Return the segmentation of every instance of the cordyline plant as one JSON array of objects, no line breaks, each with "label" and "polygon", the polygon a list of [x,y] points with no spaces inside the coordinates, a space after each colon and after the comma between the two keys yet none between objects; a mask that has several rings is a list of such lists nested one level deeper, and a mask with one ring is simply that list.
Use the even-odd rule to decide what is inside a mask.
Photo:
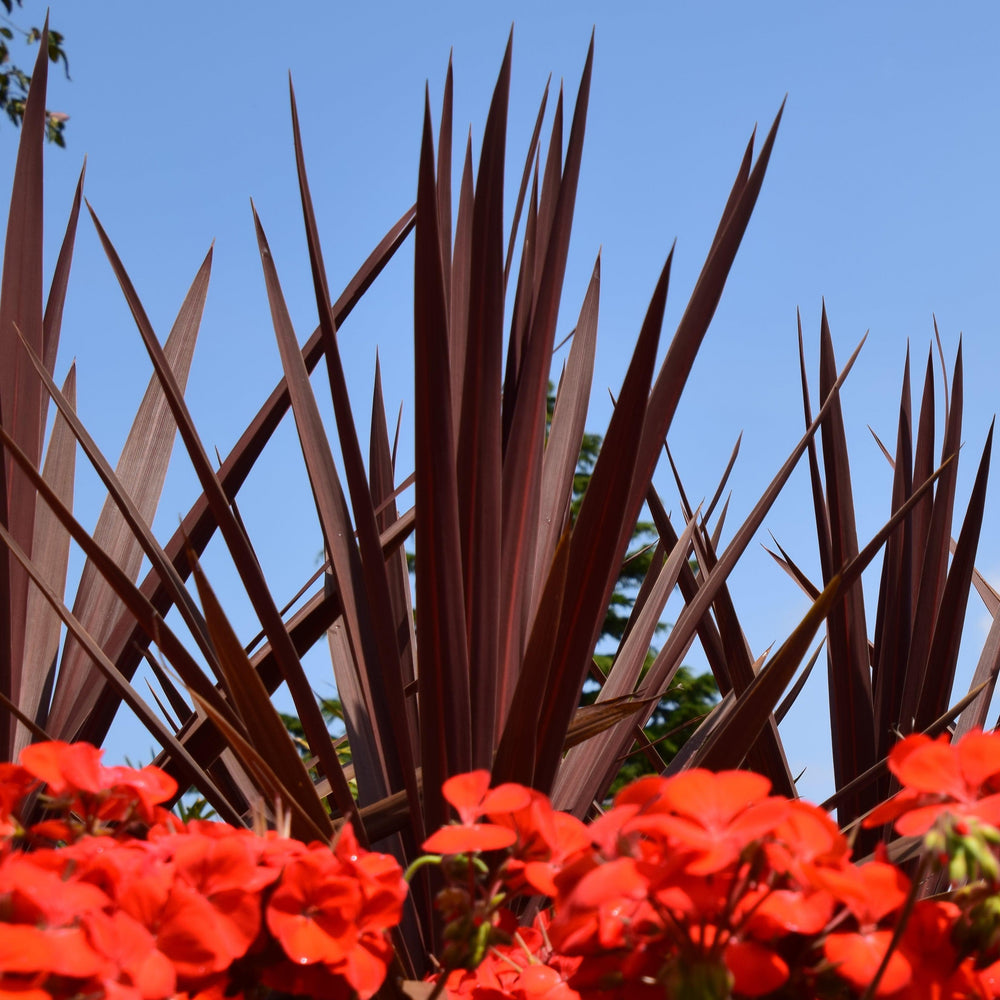
[{"label": "cordyline plant", "polygon": [[[208,286],[212,251],[200,266],[167,340],[161,346],[115,247],[91,208],[92,219],[155,369],[116,469],[105,459],[74,412],[74,368],[60,389],[52,379],[82,193],[82,174],[47,298],[42,281],[42,160],[47,48],[44,41],[32,81],[15,172],[0,292],[0,476],[0,749],[9,761],[28,743],[47,738],[101,744],[121,703],[127,703],[163,748],[156,762],[235,825],[280,802],[298,839],[329,840],[348,817],[359,840],[412,862],[426,836],[448,820],[444,779],[479,768],[551,795],[555,806],[584,819],[599,802],[694,640],[702,645],[723,697],[669,768],[752,766],[789,797],[795,789],[777,727],[802,683],[781,699],[825,621],[839,821],[849,827],[891,790],[884,761],[897,732],[940,731],[955,717],[960,731],[984,722],[996,676],[1000,631],[991,630],[969,695],[950,705],[965,605],[974,582],[995,615],[1000,599],[972,569],[984,500],[989,444],[949,563],[961,411],[961,365],[956,363],[939,464],[933,457],[934,393],[930,367],[914,436],[907,375],[904,379],[889,522],[865,547],[857,540],[838,389],[854,358],[838,376],[826,320],[821,331],[820,408],[813,414],[803,374],[806,432],[725,548],[715,502],[673,523],[651,484],[689,370],[710,323],[764,179],[781,112],[755,155],[750,138],[704,265],[659,369],[655,365],[672,259],[662,267],[578,517],[570,518],[573,479],[591,389],[600,284],[599,260],[579,311],[548,430],[546,402],[582,152],[591,76],[591,45],[572,112],[559,94],[542,154],[547,89],[528,146],[510,234],[503,232],[510,43],[493,94],[475,177],[468,145],[453,219],[452,75],[449,67],[436,144],[426,103],[415,199],[336,298],[327,286],[293,94],[294,147],[319,323],[302,347],[292,327],[261,220],[253,217],[284,375],[219,468],[212,465],[186,407],[183,392]],[[337,331],[411,234],[414,254],[415,467],[412,476],[395,471],[377,368],[367,457],[358,436],[337,344]],[[747,645],[725,582],[804,452],[812,473],[823,580],[813,585],[787,555],[781,560],[813,600],[807,615],[766,664]],[[269,588],[236,509],[240,489],[278,424],[292,410],[328,557],[322,578],[295,614]],[[595,706],[577,707],[624,555],[644,504],[657,528],[659,544]],[[237,636],[196,561],[216,532],[222,535],[260,623],[260,641]],[[177,431],[203,490],[173,536],[160,542],[149,528]],[[420,976],[436,949],[431,880],[421,875],[396,943],[399,975]],[[327,635],[352,763],[343,766],[299,658]],[[79,446],[107,485],[108,500],[92,533],[72,516],[74,461]],[[887,541],[874,641],[869,641],[859,575]],[[308,374],[324,361],[344,471],[338,471]],[[269,698],[286,682],[313,758],[304,763]],[[685,604],[650,668],[643,665],[667,598],[678,587]],[[145,657],[163,690],[152,708],[130,683]],[[75,599],[64,593],[70,541],[87,557]],[[164,619],[177,611],[192,638],[184,643]],[[413,593],[403,545],[411,538],[417,556]],[[401,512],[396,497],[413,481],[416,503]],[[42,443],[50,399],[57,409],[47,448]]]}]

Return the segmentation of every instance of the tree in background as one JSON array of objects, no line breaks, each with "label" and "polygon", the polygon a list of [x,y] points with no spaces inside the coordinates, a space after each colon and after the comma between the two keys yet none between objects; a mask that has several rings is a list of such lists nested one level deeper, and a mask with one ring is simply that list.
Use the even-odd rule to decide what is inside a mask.
[{"label": "tree in background", "polygon": [[[31,46],[41,39],[42,29],[36,26],[25,29],[11,19],[15,3],[20,9],[23,0],[1,0],[7,16],[0,15],[0,108],[16,127],[21,125],[31,76],[19,67],[11,63],[10,44],[18,34]],[[62,112],[46,110],[46,138],[60,147],[65,147],[64,130],[69,116]],[[62,62],[67,80],[69,78],[68,59],[62,46],[64,38],[61,33],[50,28],[48,38],[48,50],[49,60],[54,63]]]}]

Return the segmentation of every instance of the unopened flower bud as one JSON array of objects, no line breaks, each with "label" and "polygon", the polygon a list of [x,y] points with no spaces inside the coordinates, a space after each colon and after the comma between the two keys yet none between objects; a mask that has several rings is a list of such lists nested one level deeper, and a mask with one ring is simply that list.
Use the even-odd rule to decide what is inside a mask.
[{"label": "unopened flower bud", "polygon": [[449,920],[461,914],[468,913],[472,906],[472,899],[470,894],[467,890],[457,887],[447,887],[438,892],[435,898],[435,907]]}]

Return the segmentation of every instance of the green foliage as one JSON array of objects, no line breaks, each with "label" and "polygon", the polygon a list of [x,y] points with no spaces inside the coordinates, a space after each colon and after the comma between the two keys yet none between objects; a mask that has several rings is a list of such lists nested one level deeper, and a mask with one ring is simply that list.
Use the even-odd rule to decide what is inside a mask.
[{"label": "green foliage", "polygon": [[[32,76],[11,62],[10,43],[19,35],[28,46],[36,43],[42,38],[42,29],[35,26],[25,29],[11,20],[15,2],[19,9],[24,0],[0,0],[6,11],[7,17],[0,15],[0,108],[15,126],[19,126],[23,120],[26,99]],[[64,112],[46,111],[46,139],[58,146],[65,148],[64,130],[68,117]],[[50,62],[63,64],[65,75],[69,79],[68,58],[63,47],[64,37],[61,33],[50,28],[48,35],[48,54]]]},{"label": "green foliage", "polygon": [[[342,731],[344,722],[343,707],[339,698],[321,698],[318,703],[324,719],[331,731],[338,728]],[[307,739],[301,721],[296,715],[287,713],[280,713],[281,718],[288,732],[304,757],[311,756]]]},{"label": "green foliage", "polygon": [[202,796],[195,796],[190,799],[186,796],[181,798],[176,802],[174,810],[183,823],[187,823],[200,820],[212,820],[218,817],[216,813]]},{"label": "green foliage", "polygon": [[[357,799],[357,783],[351,768],[352,758],[350,745],[344,733],[345,725],[343,704],[339,698],[334,697],[318,698],[319,708],[335,747],[338,759],[348,775],[348,782],[352,795]],[[300,718],[292,713],[279,713],[280,718],[314,779],[319,780],[320,774],[316,769],[316,758],[311,748],[305,729]]]}]

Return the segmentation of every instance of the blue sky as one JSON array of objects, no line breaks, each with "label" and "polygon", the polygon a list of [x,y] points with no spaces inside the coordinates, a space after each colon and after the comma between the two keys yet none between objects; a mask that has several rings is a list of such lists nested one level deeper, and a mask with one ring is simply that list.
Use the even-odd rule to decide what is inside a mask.
[{"label": "blue sky", "polygon": [[[1000,79],[994,64],[1000,9],[990,3],[833,4],[563,3],[202,4],[194,6],[52,0],[52,25],[64,33],[73,81],[52,73],[50,106],[69,112],[68,149],[46,152],[47,267],[51,269],[82,158],[87,155],[86,192],[130,272],[157,332],[164,338],[205,251],[215,241],[213,279],[187,394],[205,442],[226,454],[281,372],[252,232],[249,197],[260,211],[300,340],[316,325],[291,144],[286,75],[292,71],[331,288],[339,290],[414,195],[425,82],[437,117],[449,51],[454,48],[456,149],[471,123],[475,152],[509,29],[515,25],[508,161],[516,174],[548,73],[574,96],[592,28],[596,28],[596,57],[581,181],[560,326],[572,326],[598,249],[602,252],[602,295],[591,429],[600,433],[608,420],[607,388],[617,391],[656,276],[675,237],[677,248],[662,349],[682,312],[754,123],[765,131],[787,92],[787,108],[758,207],[668,439],[692,499],[711,494],[739,431],[744,435],[728,523],[740,522],[801,434],[795,309],[801,307],[814,383],[821,297],[825,296],[839,359],[844,360],[867,329],[870,338],[843,393],[861,535],[867,538],[888,515],[890,474],[866,427],[892,442],[906,344],[921,371],[937,317],[949,366],[964,334],[966,408],[958,509],[961,513],[997,401],[998,346],[996,309]],[[89,220],[82,218],[56,374],[78,359],[80,413],[108,455],[116,458],[151,369]],[[240,496],[241,508],[276,593],[290,595],[314,567],[321,542],[291,424]],[[376,347],[380,351],[387,403],[412,414],[412,255],[407,247],[366,298],[339,335],[356,408],[366,425]],[[755,654],[784,638],[806,609],[805,599],[755,542],[731,581],[734,601]],[[826,712],[825,680],[817,675],[783,728],[793,769],[808,765],[805,793],[820,799],[832,789],[828,763],[816,731]],[[798,561],[819,576],[805,468],[801,468],[765,524]],[[195,496],[193,473],[178,452],[155,526],[167,535]],[[978,564],[995,583],[1000,568],[996,505],[987,511]],[[224,559],[211,551],[206,562],[238,621],[247,621]],[[962,661],[971,672],[985,633],[985,610],[973,603]],[[76,509],[92,526],[101,502],[93,477],[81,471]],[[0,170],[9,185],[17,133],[0,124]],[[143,756],[147,739],[124,726],[111,752]],[[678,509],[666,468],[656,478],[669,508]],[[41,19],[38,2],[26,0],[20,23]],[[313,668],[317,690],[330,691],[321,658]],[[409,471],[409,443],[403,442],[399,469]]]}]

